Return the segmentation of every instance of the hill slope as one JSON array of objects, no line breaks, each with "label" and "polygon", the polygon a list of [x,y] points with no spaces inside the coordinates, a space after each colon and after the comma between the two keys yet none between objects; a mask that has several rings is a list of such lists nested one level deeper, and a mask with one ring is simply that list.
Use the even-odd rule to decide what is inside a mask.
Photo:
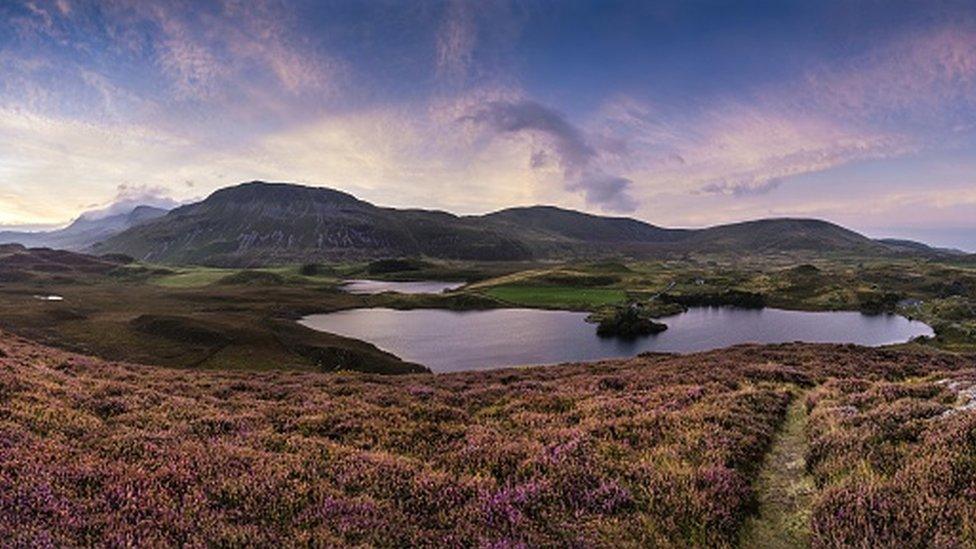
[{"label": "hill slope", "polygon": [[[314,540],[328,546],[591,546],[734,547],[743,522],[752,512],[759,465],[792,401],[811,410],[809,468],[826,487],[814,496],[811,524],[815,546],[898,546],[903,539],[918,547],[935,538],[954,548],[973,545],[966,519],[974,514],[972,461],[976,416],[954,408],[955,386],[972,387],[972,358],[919,351],[820,345],[744,346],[706,353],[444,375],[381,377],[350,373],[337,374],[181,370],[111,362],[58,351],[0,332],[0,534],[9,546],[257,546],[302,545]],[[798,402],[797,387],[811,388],[816,398]]]},{"label": "hill slope", "polygon": [[796,219],[770,219],[698,230],[661,228],[635,219],[599,216],[547,206],[512,208],[480,216],[458,216],[440,211],[382,208],[342,192],[324,188],[277,183],[252,182],[219,190],[203,201],[175,209],[168,214],[113,236],[94,248],[97,252],[121,252],[146,261],[240,266],[419,255],[448,259],[483,260],[521,260],[625,255],[639,257],[673,253],[706,252],[832,251],[890,253],[891,249],[857,233],[824,221]]},{"label": "hill slope", "polygon": [[65,281],[75,277],[82,277],[93,274],[105,274],[117,268],[126,262],[126,258],[112,257],[94,257],[64,250],[56,250],[45,248],[26,248],[19,244],[0,244],[0,283],[8,283],[29,281],[33,282],[48,281],[53,279]]},{"label": "hill slope", "polygon": [[410,255],[424,255],[462,259],[527,259],[532,255],[518,240],[479,224],[444,212],[381,208],[342,192],[329,189],[276,183],[253,182],[219,190],[203,201],[175,209],[167,215],[113,237],[95,248],[98,252],[123,252],[148,261],[179,263],[203,263],[223,265],[246,265]]},{"label": "hill slope", "polygon": [[682,243],[685,249],[703,252],[727,251],[757,253],[773,251],[815,251],[819,252],[848,251],[881,252],[884,247],[878,243],[856,232],[822,220],[808,219],[779,218],[750,221],[713,227],[696,231]]},{"label": "hill slope", "polygon": [[881,238],[876,241],[888,247],[894,251],[902,253],[909,253],[942,256],[965,257],[967,253],[957,249],[931,246],[921,242],[911,240],[891,238]]},{"label": "hill slope", "polygon": [[554,238],[562,238],[585,242],[674,242],[684,238],[691,232],[687,230],[662,228],[630,218],[603,217],[550,206],[536,206],[532,207],[511,208],[488,214],[479,218],[491,222],[507,226],[515,230],[531,230],[546,234]]}]

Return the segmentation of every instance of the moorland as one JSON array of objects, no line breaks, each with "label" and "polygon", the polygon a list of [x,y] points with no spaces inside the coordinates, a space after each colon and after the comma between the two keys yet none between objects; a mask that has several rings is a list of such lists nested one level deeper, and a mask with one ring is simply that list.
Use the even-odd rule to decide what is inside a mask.
[{"label": "moorland", "polygon": [[[270,546],[286,541],[296,546],[709,546],[927,546],[963,547],[974,544],[976,416],[968,412],[976,379],[973,359],[925,349],[891,350],[825,345],[746,346],[687,356],[649,355],[621,361],[437,375],[384,376],[354,373],[202,371],[108,362],[49,348],[3,333],[0,349],[0,536],[15,546],[153,545]],[[768,449],[783,446],[782,428],[802,421],[793,461],[806,459],[808,472],[783,479],[762,464]]]},{"label": "moorland", "polygon": [[[409,364],[367,343],[307,329],[294,321],[304,315],[364,307],[474,309],[509,307],[551,308],[592,312],[595,322],[632,302],[638,304],[649,318],[664,316],[695,304],[765,306],[787,309],[899,313],[933,325],[936,336],[923,344],[957,352],[976,349],[976,267],[966,262],[925,258],[876,258],[783,254],[730,259],[715,255],[659,261],[485,262],[409,260],[293,265],[246,269],[146,264],[112,256],[94,258],[85,255],[6,246],[0,253],[0,327],[42,342],[108,359],[179,367],[244,369],[353,370],[381,373],[423,372],[423,365]],[[394,280],[459,280],[466,284],[457,290],[441,294],[350,294],[341,289],[347,278]],[[58,295],[64,301],[42,301],[39,295]]]},{"label": "moorland", "polygon": [[[976,431],[976,263],[973,256],[900,241],[876,241],[823,222],[778,219],[687,232],[549,208],[516,209],[474,219],[433,212],[383,209],[328,191],[303,207],[309,189],[251,184],[117,231],[99,243],[73,251],[0,244],[0,535],[15,545],[271,545],[286,538],[294,545],[435,546],[913,546],[967,546],[975,543]],[[308,329],[295,321],[305,315],[368,307],[470,310],[517,307],[586,311],[593,323],[650,321],[696,306],[769,307],[797,310],[898,314],[929,323],[936,335],[886,348],[809,344],[747,345],[688,355],[648,354],[622,360],[437,375],[363,341]],[[349,279],[461,282],[460,288],[440,294],[353,294],[342,289]],[[327,227],[334,241],[313,238]],[[376,238],[386,230],[406,241]]]}]

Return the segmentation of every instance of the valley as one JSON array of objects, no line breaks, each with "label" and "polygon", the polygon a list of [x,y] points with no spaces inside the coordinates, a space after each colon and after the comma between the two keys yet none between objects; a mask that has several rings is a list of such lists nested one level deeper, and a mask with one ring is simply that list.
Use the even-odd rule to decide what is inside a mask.
[{"label": "valley", "polygon": [[[758,306],[797,311],[859,311],[875,314],[897,314],[932,325],[936,336],[919,344],[955,351],[976,349],[976,316],[973,312],[976,271],[967,264],[929,260],[786,255],[731,259],[715,255],[692,259],[650,262],[473,262],[430,260],[356,262],[243,269],[157,265],[97,259],[61,251],[56,259],[41,261],[47,252],[7,247],[9,253],[1,258],[7,282],[0,284],[0,322],[3,328],[50,344],[111,359],[192,368],[332,370],[345,369],[385,373],[405,373],[424,369],[363,342],[299,326],[297,320],[308,315],[363,308],[471,310],[534,308],[585,312],[597,321],[631,302],[650,318],[668,317],[699,305]],[[464,286],[444,293],[351,293],[343,290],[346,279],[399,281],[448,280]],[[60,295],[64,301],[41,302],[34,295]],[[596,325],[580,328],[594,334]]]},{"label": "valley", "polygon": [[[970,256],[929,250],[897,251],[872,243],[812,249],[806,237],[757,224],[759,232],[723,229],[719,249],[695,235],[696,247],[668,251],[600,244],[614,253],[589,255],[574,243],[572,253],[486,260],[425,255],[347,256],[288,262],[308,250],[241,246],[197,265],[174,260],[182,255],[134,258],[118,251],[101,255],[0,244],[0,534],[18,544],[86,545],[126,539],[171,544],[266,545],[281,539],[386,547],[410,545],[777,546],[846,547],[856,545],[867,527],[873,541],[938,539],[950,547],[976,543],[966,524],[975,511],[965,495],[976,489],[966,440],[976,428],[970,413],[976,365],[976,265]],[[661,333],[598,336],[597,329],[624,319],[668,327]],[[432,342],[425,354],[402,351],[372,336]],[[314,323],[346,316],[374,335]],[[62,511],[80,517],[69,527],[58,527]],[[129,238],[169,215],[118,234]],[[954,471],[948,485],[925,471]],[[681,231],[666,238],[692,239]]]},{"label": "valley", "polygon": [[0,549],[116,548],[395,549],[976,549],[976,1],[562,0],[0,0]]}]

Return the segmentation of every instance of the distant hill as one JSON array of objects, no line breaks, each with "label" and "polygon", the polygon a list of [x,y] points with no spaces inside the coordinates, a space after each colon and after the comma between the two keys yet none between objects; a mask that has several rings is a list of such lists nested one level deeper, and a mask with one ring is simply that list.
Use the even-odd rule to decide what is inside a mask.
[{"label": "distant hill", "polygon": [[884,252],[883,246],[865,236],[835,224],[820,220],[810,219],[778,218],[758,220],[717,226],[696,231],[681,243],[685,249],[701,252],[743,252],[756,253],[786,251],[803,251],[826,252],[842,251],[857,252]]},{"label": "distant hill", "polygon": [[629,218],[605,217],[548,206],[512,208],[480,216],[459,216],[440,211],[378,207],[346,193],[330,189],[281,183],[250,182],[216,191],[205,200],[179,208],[110,237],[92,249],[98,253],[122,253],[146,261],[234,266],[415,256],[476,260],[521,260],[578,257],[594,258],[621,255],[640,257],[681,253],[809,251],[892,254],[888,246],[829,222],[805,219],[771,219],[698,229],[667,229]]},{"label": "distant hill", "polygon": [[54,280],[62,281],[87,274],[105,274],[132,260],[130,258],[110,255],[101,257],[97,257],[68,251],[45,248],[27,248],[19,244],[0,244],[0,283],[31,281]]},{"label": "distant hill", "polygon": [[550,235],[554,237],[586,242],[676,242],[688,236],[691,231],[680,229],[670,229],[662,228],[630,218],[605,217],[548,206],[511,208],[488,214],[479,218],[503,225],[515,230],[524,230],[529,229]]},{"label": "distant hill", "polygon": [[165,214],[167,210],[149,206],[137,206],[129,212],[96,218],[86,215],[81,216],[65,228],[51,231],[33,232],[0,231],[0,244],[20,244],[27,247],[41,247],[77,251],[85,250],[94,244],[146,221],[157,218]]},{"label": "distant hill", "polygon": [[917,253],[935,255],[967,256],[966,252],[957,249],[937,247],[934,247],[927,244],[911,240],[888,238],[877,239],[878,242],[888,247],[893,251],[905,253]]}]

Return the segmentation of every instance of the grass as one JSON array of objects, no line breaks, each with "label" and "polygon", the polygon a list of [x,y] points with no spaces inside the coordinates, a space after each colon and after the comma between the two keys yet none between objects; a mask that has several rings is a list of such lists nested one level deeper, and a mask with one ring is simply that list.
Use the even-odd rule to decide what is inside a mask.
[{"label": "grass", "polygon": [[216,268],[191,266],[179,268],[176,272],[153,277],[147,281],[152,284],[160,287],[178,289],[199,288],[227,281],[233,281],[233,277],[243,275],[265,274],[270,277],[277,276],[291,284],[322,283],[335,284],[339,280],[330,272],[310,276],[300,274],[300,266],[286,266],[249,269]]},{"label": "grass", "polygon": [[[323,277],[298,277],[295,267],[254,272],[235,270],[187,269],[174,276],[166,275],[162,286],[156,269],[97,264],[99,270],[79,272],[69,264],[57,265],[57,271],[45,272],[43,264],[27,272],[24,281],[0,283],[0,326],[48,343],[110,359],[193,368],[329,370],[336,369],[361,369],[386,373],[416,372],[420,367],[405,362],[366,343],[301,327],[292,320],[303,315],[366,305],[366,299],[336,290]],[[30,297],[38,292],[64,296],[64,302],[46,304]],[[74,261],[89,270],[85,256],[68,255],[62,261]],[[140,319],[166,319],[164,324],[140,323]],[[35,254],[27,252],[25,261]]]},{"label": "grass", "polygon": [[225,277],[238,272],[236,269],[222,269],[198,267],[187,269],[180,269],[180,271],[174,274],[169,274],[151,279],[152,284],[165,288],[195,288],[207,286],[215,283]]},{"label": "grass", "polygon": [[757,512],[744,526],[740,546],[748,548],[786,549],[798,547],[808,547],[810,543],[810,516],[811,500],[816,489],[812,480],[806,471],[807,442],[806,437],[807,413],[804,400],[801,396],[794,399],[766,457],[755,484],[758,505]]},{"label": "grass", "polygon": [[491,287],[483,291],[486,295],[511,305],[527,307],[578,310],[591,310],[605,306],[623,303],[626,298],[626,294],[623,290],[606,288],[586,288],[567,286],[541,286],[508,285]]},{"label": "grass", "polygon": [[94,545],[113,544],[265,545],[275,540],[310,540],[329,545],[407,546],[607,545],[613,543],[727,545],[747,511],[749,466],[759,455],[785,409],[786,394],[724,364],[687,377],[682,366],[645,359],[627,364],[502,371],[459,375],[385,378],[358,375],[272,374],[180,371],[112,364],[38,348],[5,335],[2,342],[0,422],[0,533],[14,544]]}]

